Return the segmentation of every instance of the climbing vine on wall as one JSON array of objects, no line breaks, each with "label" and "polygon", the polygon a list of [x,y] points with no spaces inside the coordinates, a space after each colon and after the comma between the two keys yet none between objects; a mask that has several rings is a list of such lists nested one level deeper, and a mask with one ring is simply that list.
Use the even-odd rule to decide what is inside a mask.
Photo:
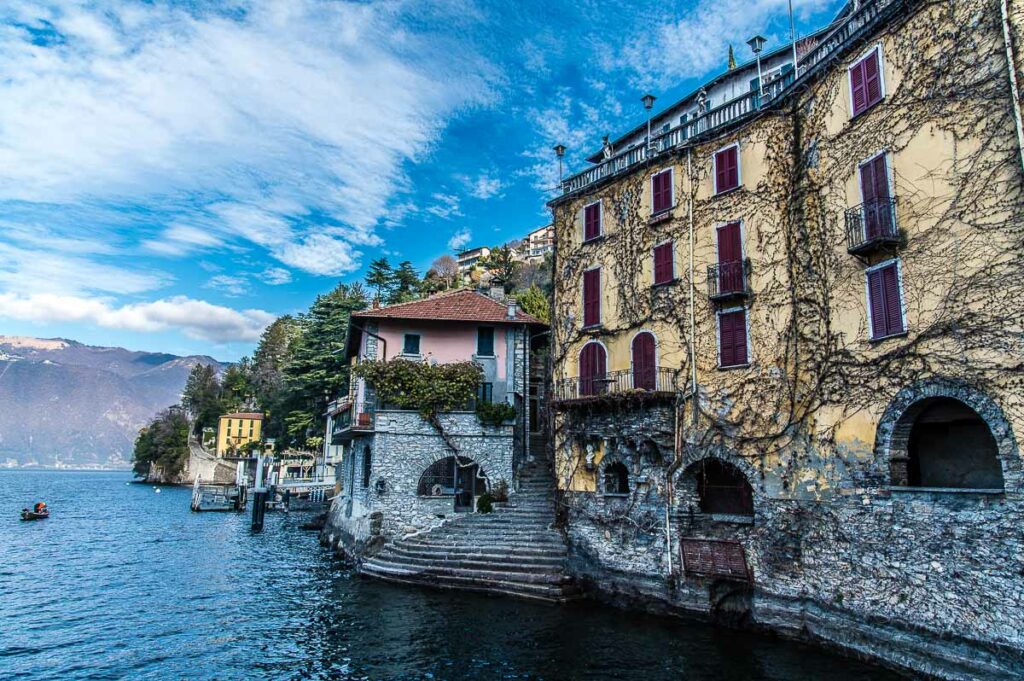
[{"label": "climbing vine on wall", "polygon": [[457,362],[442,364],[434,364],[401,359],[386,361],[364,361],[355,365],[353,373],[372,385],[380,402],[394,405],[401,409],[417,410],[427,420],[442,412],[465,409],[474,396],[483,378],[482,367],[472,362]]}]

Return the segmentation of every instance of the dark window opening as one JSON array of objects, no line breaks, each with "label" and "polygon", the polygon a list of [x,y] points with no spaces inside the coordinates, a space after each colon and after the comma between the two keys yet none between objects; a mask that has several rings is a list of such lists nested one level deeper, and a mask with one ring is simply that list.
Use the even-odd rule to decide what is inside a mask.
[{"label": "dark window opening", "polygon": [[628,470],[624,464],[620,462],[614,462],[605,466],[603,473],[603,488],[605,494],[629,494]]},{"label": "dark window opening", "polygon": [[913,422],[908,441],[908,485],[919,487],[985,489],[1003,489],[1004,483],[995,440],[987,424],[975,411],[960,401],[949,398],[932,398],[923,408]]},{"label": "dark window opening", "polygon": [[477,399],[478,403],[491,403],[493,400],[493,383],[481,383],[477,389]]},{"label": "dark window opening", "polygon": [[494,356],[494,327],[478,327],[477,355],[482,356]]},{"label": "dark window opening", "polygon": [[368,445],[364,447],[362,466],[363,464],[362,475],[362,487],[365,488],[369,487],[372,467],[372,457],[370,448]]},{"label": "dark window opening", "polygon": [[418,482],[417,495],[425,497],[454,497],[456,509],[472,509],[474,498],[487,491],[487,480],[481,468],[469,458],[449,456],[434,462],[424,470]]},{"label": "dark window opening", "polygon": [[412,355],[418,355],[420,352],[420,334],[405,334],[404,337],[403,354]]},{"label": "dark window opening", "polygon": [[701,512],[711,514],[736,515],[750,516],[754,515],[752,488],[743,473],[736,467],[726,462],[715,459],[706,459],[695,464],[691,470],[697,482],[697,489]]}]

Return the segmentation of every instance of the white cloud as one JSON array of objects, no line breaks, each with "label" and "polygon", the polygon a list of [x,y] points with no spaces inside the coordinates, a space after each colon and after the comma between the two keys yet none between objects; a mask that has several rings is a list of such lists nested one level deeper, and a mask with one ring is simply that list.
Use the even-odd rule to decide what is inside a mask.
[{"label": "white cloud", "polygon": [[167,274],[151,271],[140,271],[94,261],[92,253],[87,257],[72,253],[63,253],[33,248],[24,248],[0,242],[0,290],[25,293],[32,292],[77,293],[87,291],[114,294],[135,294],[156,289],[169,283],[170,279]]},{"label": "white cloud", "polygon": [[237,310],[182,296],[178,296],[154,301],[116,306],[106,299],[77,296],[67,296],[44,293],[21,295],[10,293],[0,293],[0,317],[43,323],[52,322],[74,322],[94,324],[102,327],[141,332],[158,332],[170,329],[179,330],[189,337],[219,343],[256,341],[265,327],[274,320],[274,315],[258,309]]},{"label": "white cloud", "polygon": [[229,296],[236,297],[242,296],[249,292],[249,283],[247,278],[241,276],[223,275],[216,275],[209,280],[205,285],[206,288],[212,288],[221,291]]},{"label": "white cloud", "polygon": [[269,285],[281,285],[289,283],[292,281],[292,276],[290,272],[284,268],[272,267],[265,270],[260,277],[263,282]]},{"label": "white cloud", "polygon": [[439,193],[433,193],[430,197],[436,202],[426,208],[426,212],[443,219],[462,216],[459,197],[453,194]]},{"label": "white cloud", "polygon": [[[34,202],[45,208],[95,203],[142,205],[176,223],[142,245],[146,250],[175,257],[228,243],[257,245],[282,263],[317,274],[336,275],[357,268],[360,254],[348,246],[379,245],[375,231],[408,184],[403,167],[422,158],[434,147],[450,116],[466,107],[488,102],[493,68],[442,21],[420,22],[421,15],[460,11],[446,5],[426,9],[395,0],[376,3],[257,0],[239,7],[208,3],[144,3],[15,2],[0,11],[0,200]],[[310,256],[311,244],[328,257]]]},{"label": "white cloud", "polygon": [[467,228],[463,228],[452,235],[447,244],[449,249],[456,251],[460,250],[470,243],[472,236],[471,231]]},{"label": "white cloud", "polygon": [[500,179],[487,173],[482,173],[474,179],[464,175],[457,176],[462,181],[470,195],[478,199],[485,200],[500,195],[504,185]]}]

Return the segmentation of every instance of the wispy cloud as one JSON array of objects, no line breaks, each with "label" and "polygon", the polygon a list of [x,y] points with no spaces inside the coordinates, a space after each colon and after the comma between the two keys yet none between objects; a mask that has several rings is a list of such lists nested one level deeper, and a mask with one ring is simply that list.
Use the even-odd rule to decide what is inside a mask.
[{"label": "wispy cloud", "polygon": [[462,215],[460,203],[460,198],[454,194],[436,192],[431,195],[433,203],[426,208],[426,212],[443,219],[448,219]]},{"label": "wispy cloud", "polygon": [[447,244],[449,249],[456,251],[463,249],[467,245],[469,244],[472,238],[472,232],[467,228],[463,228],[452,235]]},{"label": "wispy cloud", "polygon": [[288,270],[277,267],[272,267],[265,270],[260,277],[263,282],[269,285],[282,285],[292,282],[292,275]]},{"label": "wispy cloud", "polygon": [[218,343],[235,342],[252,342],[258,339],[261,332],[274,319],[274,315],[258,309],[237,310],[182,296],[178,296],[144,303],[136,303],[118,306],[105,299],[77,296],[66,296],[43,293],[24,295],[0,292],[0,317],[43,323],[56,322],[82,322],[113,329],[147,332],[156,332],[171,329],[179,330],[189,337]]},{"label": "wispy cloud", "polygon": [[500,178],[494,176],[495,173],[482,173],[474,178],[464,175],[457,176],[457,179],[461,181],[470,195],[475,198],[484,200],[500,196],[504,185]]},{"label": "wispy cloud", "polygon": [[248,293],[250,289],[248,279],[241,276],[223,275],[224,274],[211,277],[204,286],[207,288],[218,290],[231,297],[239,297]]}]

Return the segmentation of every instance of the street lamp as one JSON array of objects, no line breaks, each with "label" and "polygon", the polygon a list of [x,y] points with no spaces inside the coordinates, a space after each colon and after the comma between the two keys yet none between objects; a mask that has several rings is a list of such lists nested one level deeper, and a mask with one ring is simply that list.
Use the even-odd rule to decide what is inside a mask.
[{"label": "street lamp", "polygon": [[757,67],[759,88],[759,94],[763,96],[764,92],[760,58],[760,54],[765,44],[766,39],[760,35],[756,35],[747,42],[747,43],[755,55],[757,63]]},{"label": "street lamp", "polygon": [[643,104],[648,113],[647,122],[647,147],[650,148],[651,142],[651,111],[656,97],[648,93],[641,98]]},{"label": "street lamp", "polygon": [[559,188],[561,188],[563,176],[563,159],[566,148],[563,144],[556,144],[553,149],[558,159]]}]

